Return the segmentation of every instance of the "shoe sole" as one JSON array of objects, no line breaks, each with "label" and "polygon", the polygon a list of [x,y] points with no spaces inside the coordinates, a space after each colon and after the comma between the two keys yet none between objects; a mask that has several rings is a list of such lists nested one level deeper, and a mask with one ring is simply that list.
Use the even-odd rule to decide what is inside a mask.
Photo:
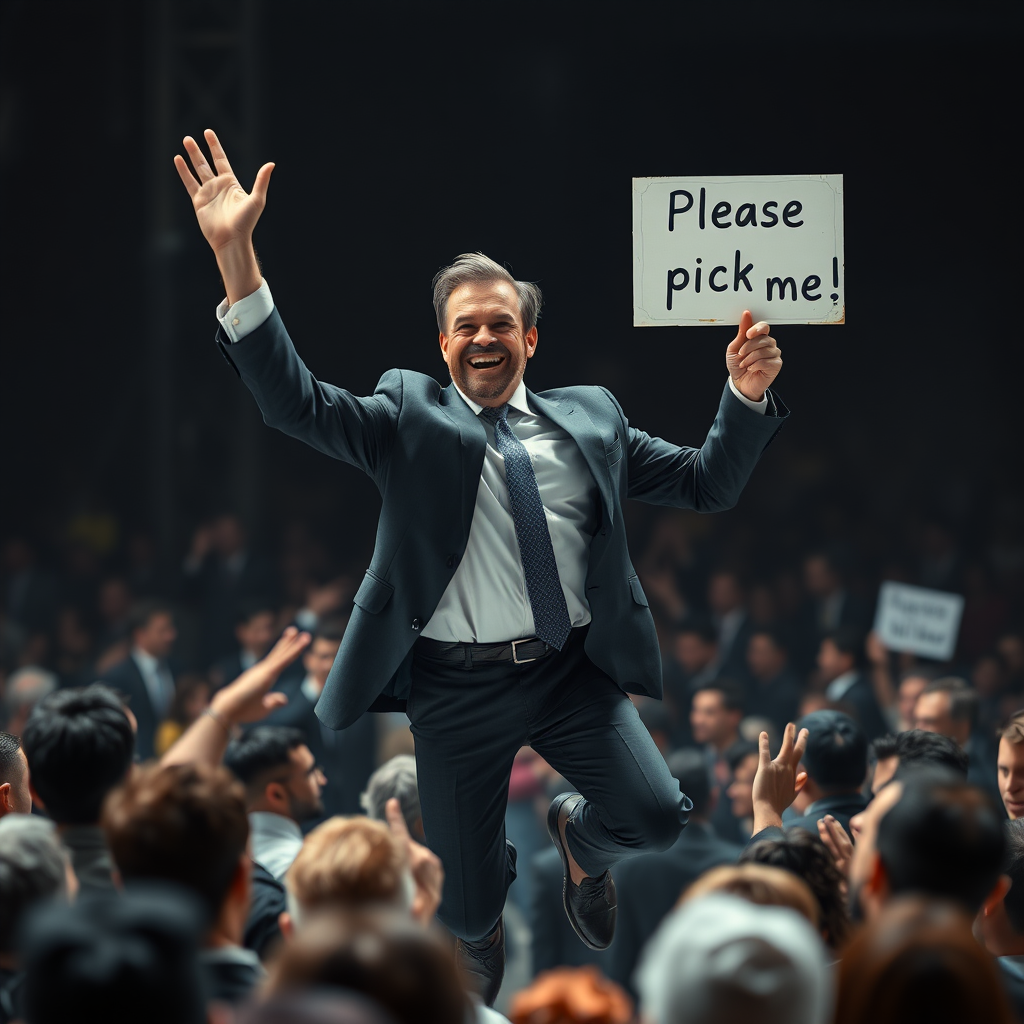
[{"label": "shoe sole", "polygon": [[552,801],[547,813],[547,831],[561,858],[563,869],[563,881],[562,902],[569,922],[579,939],[591,950],[600,951],[609,948],[606,946],[596,945],[586,936],[573,913],[569,897],[569,886],[571,882],[570,868],[568,858],[567,844],[563,844],[558,825],[558,821],[561,810],[570,800],[580,798],[580,794],[574,793],[560,794]]}]

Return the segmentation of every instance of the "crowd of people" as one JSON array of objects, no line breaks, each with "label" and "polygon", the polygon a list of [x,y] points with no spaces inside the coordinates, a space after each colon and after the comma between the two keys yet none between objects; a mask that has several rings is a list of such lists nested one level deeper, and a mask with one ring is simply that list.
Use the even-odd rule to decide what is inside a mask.
[{"label": "crowd of people", "polygon": [[794,563],[752,576],[733,560],[701,561],[689,517],[669,513],[652,524],[637,568],[659,628],[666,700],[635,699],[636,708],[694,809],[672,848],[628,859],[614,869],[619,915],[612,947],[597,953],[580,943],[561,909],[561,858],[546,836],[543,811],[567,784],[528,747],[519,752],[512,775],[505,831],[520,853],[508,906],[509,970],[496,1003],[457,962],[454,940],[436,923],[445,866],[424,844],[412,737],[403,714],[367,715],[340,733],[322,727],[313,710],[341,642],[355,580],[308,531],[289,529],[274,559],[252,545],[238,516],[224,514],[201,527],[174,571],[160,570],[144,537],[108,554],[79,538],[57,559],[26,534],[4,540],[0,569],[0,1021],[424,1022],[486,1021],[678,1024],[739,1020],[811,1022],[1024,1020],[1024,641],[1020,568],[971,563],[934,524],[917,568],[891,576],[966,596],[956,654],[940,664],[886,648],[873,629],[875,587],[841,549],[809,546]]}]

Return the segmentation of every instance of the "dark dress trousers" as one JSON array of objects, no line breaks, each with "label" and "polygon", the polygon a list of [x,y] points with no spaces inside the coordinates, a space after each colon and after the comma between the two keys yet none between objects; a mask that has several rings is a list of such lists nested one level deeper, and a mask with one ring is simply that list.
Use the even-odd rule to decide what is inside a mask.
[{"label": "dark dress trousers", "polygon": [[529,742],[587,798],[567,839],[583,870],[599,873],[626,854],[672,845],[689,807],[623,691],[661,697],[661,662],[654,620],[628,554],[622,504],[625,498],[710,512],[733,506],[759,457],[788,412],[770,397],[768,416],[749,409],[726,388],[715,420],[701,449],[679,447],[631,427],[611,393],[601,387],[571,387],[527,396],[531,407],[575,439],[596,485],[596,529],[589,551],[585,589],[593,620],[589,629],[577,629],[561,653],[523,666],[501,663],[471,670],[430,660],[415,643],[454,576],[467,545],[487,442],[486,428],[456,391],[420,373],[398,370],[385,372],[372,396],[362,398],[316,380],[297,356],[276,309],[260,327],[233,346],[219,333],[220,349],[253,393],[267,423],[367,472],[383,496],[375,550],[316,713],[333,730],[351,725],[368,708],[400,707],[406,699],[416,741],[420,795],[426,839],[443,861],[448,876],[440,918],[454,933],[471,940],[492,931],[513,875],[504,840],[503,820],[512,760],[520,744]]}]

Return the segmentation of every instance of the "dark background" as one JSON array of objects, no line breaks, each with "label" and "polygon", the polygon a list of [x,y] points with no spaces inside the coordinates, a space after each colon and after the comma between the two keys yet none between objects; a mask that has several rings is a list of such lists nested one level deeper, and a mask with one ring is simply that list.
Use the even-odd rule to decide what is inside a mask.
[{"label": "dark background", "polygon": [[[1018,536],[1022,515],[1020,480],[1020,3],[853,6],[814,4],[443,4],[30,2],[0,4],[0,279],[4,292],[0,533],[26,532],[51,549],[77,515],[113,522],[119,544],[131,530],[149,532],[166,564],[178,562],[198,521],[218,509],[237,508],[267,544],[288,520],[313,522],[345,560],[366,565],[377,502],[361,475],[263,427],[254,405],[212,344],[220,281],[171,162],[182,134],[217,128],[244,184],[267,158],[278,163],[256,240],[266,275],[299,350],[317,376],[365,394],[388,366],[408,366],[445,380],[428,289],[434,271],[464,250],[482,250],[543,287],[546,299],[539,351],[527,374],[531,389],[591,382],[611,387],[634,424],[677,441],[699,444],[718,404],[730,329],[632,328],[630,178],[637,174],[844,173],[847,325],[777,329],[786,362],[777,387],[794,412],[739,509],[721,518],[741,551],[780,561],[812,537],[858,536],[879,564],[902,555],[923,515],[942,515],[967,547]],[[648,519],[639,511],[633,527],[641,544]]]}]

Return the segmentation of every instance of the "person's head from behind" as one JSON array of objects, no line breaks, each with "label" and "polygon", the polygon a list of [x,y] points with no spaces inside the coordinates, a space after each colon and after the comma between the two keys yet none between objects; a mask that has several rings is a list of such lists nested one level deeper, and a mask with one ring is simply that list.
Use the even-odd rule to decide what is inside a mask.
[{"label": "person's head from behind", "polygon": [[[756,1021],[760,1024],[829,1024],[832,1005],[828,958],[817,932],[807,920],[787,906],[759,905],[737,895],[716,892],[686,901],[666,918],[644,951],[636,978],[640,997],[641,1019],[645,1024],[718,1024],[722,1022]],[[772,871],[760,864],[745,867]]]},{"label": "person's head from behind", "polygon": [[683,621],[676,629],[673,647],[675,658],[687,674],[692,676],[702,671],[714,662],[718,652],[717,633],[713,624],[707,619],[694,616]]},{"label": "person's head from behind", "polygon": [[961,747],[947,736],[919,729],[908,729],[894,736],[884,736],[874,741],[871,749],[874,762],[872,774],[871,792],[874,797],[892,779],[899,768],[932,766],[948,769],[967,779],[968,757]]},{"label": "person's head from behind", "polygon": [[930,682],[922,691],[915,704],[914,719],[915,728],[942,734],[952,739],[962,747],[966,744],[975,728],[978,715],[978,696],[964,680],[954,677],[947,677]]},{"label": "person's head from behind", "polygon": [[784,670],[788,662],[788,654],[785,642],[777,631],[762,627],[752,634],[748,643],[747,654],[747,664],[753,676],[758,682],[767,683],[777,678]]},{"label": "person's head from behind", "polygon": [[753,784],[759,763],[758,747],[752,743],[745,743],[736,748],[730,757],[730,767],[733,775],[726,794],[730,801],[731,811],[735,818],[742,821],[753,817]]},{"label": "person's head from behind", "polygon": [[318,989],[309,991],[301,990],[288,992],[257,1003],[251,1002],[239,1009],[234,1018],[236,1024],[396,1024],[395,1018],[374,1001],[356,993]]},{"label": "person's head from behind", "polygon": [[322,910],[312,917],[284,948],[272,967],[265,992],[272,998],[303,990],[339,989],[362,994],[379,1004],[395,1018],[396,1024],[464,1024],[468,1001],[452,955],[436,935],[419,927],[406,915],[393,911],[361,909],[344,911],[336,908]]},{"label": "person's head from behind", "polygon": [[851,940],[841,961],[834,1024],[907,1024],[911,1022],[984,1022],[988,1024],[1009,1024],[1013,1020],[998,973],[991,957],[971,933],[971,919],[962,906],[919,896],[897,898]]},{"label": "person's head from behind", "polygon": [[680,906],[713,893],[725,893],[740,897],[752,903],[763,906],[787,907],[803,917],[817,929],[820,917],[818,906],[812,893],[804,881],[789,871],[770,865],[752,862],[742,864],[722,865],[708,870],[687,888],[679,901]]},{"label": "person's head from behind", "polygon": [[127,782],[111,794],[104,808],[102,823],[113,859],[125,884],[169,882],[189,890],[199,898],[207,916],[211,942],[221,940],[240,944],[248,909],[250,864],[246,852],[249,830],[243,787],[226,768],[195,765],[162,766],[155,764],[137,770]]},{"label": "person's head from behind", "polygon": [[864,660],[864,634],[855,627],[843,626],[833,630],[821,641],[817,658],[818,667],[825,682],[829,682],[860,669]]},{"label": "person's head from behind", "polygon": [[1000,732],[997,760],[997,781],[1001,797],[1008,816],[1012,820],[1024,817],[1024,712],[1017,712]]},{"label": "person's head from behind", "polygon": [[321,787],[326,781],[307,744],[305,735],[299,729],[277,726],[257,726],[229,744],[223,762],[245,786],[248,811],[274,813],[299,823],[323,814]]},{"label": "person's head from behind", "polygon": [[20,736],[23,731],[25,723],[33,708],[44,698],[58,689],[59,680],[56,674],[44,668],[36,666],[25,666],[16,670],[9,675],[3,689],[3,710],[5,714],[7,731],[16,736]]},{"label": "person's head from behind", "polygon": [[515,280],[505,268],[480,252],[460,255],[451,266],[442,269],[433,279],[433,293],[442,355],[454,383],[470,399],[484,406],[498,406],[508,401],[522,380],[527,362],[535,353],[538,337],[536,324],[542,300],[540,289],[534,284]]},{"label": "person's head from behind", "polygon": [[72,1021],[92,1021],[112,1024],[205,1024],[207,1018],[200,974],[197,941],[202,914],[185,891],[144,891],[89,897],[70,907],[49,906],[32,915],[25,931],[23,1000],[26,1020],[34,1024],[65,1024]]},{"label": "person's head from behind", "polygon": [[743,699],[741,689],[729,679],[719,679],[694,690],[692,697],[690,716],[691,729],[696,743],[711,745],[721,752],[738,738],[738,729],[743,716]]},{"label": "person's head from behind", "polygon": [[691,749],[682,749],[671,752],[666,760],[670,772],[679,783],[681,791],[689,797],[693,805],[690,815],[691,820],[703,821],[713,812],[716,794],[712,789],[706,759],[701,752]]},{"label": "person's head from behind", "polygon": [[57,836],[52,823],[36,816],[16,815],[0,819],[0,968],[12,969],[19,964],[19,933],[28,913],[36,906],[55,898],[68,895],[70,874],[67,855]]},{"label": "person's head from behind", "polygon": [[800,828],[791,828],[781,839],[761,841],[745,848],[739,859],[740,864],[762,864],[788,871],[807,885],[815,899],[819,912],[818,927],[824,941],[834,951],[840,950],[850,935],[850,920],[845,897],[845,880],[837,868],[833,859],[819,838]]},{"label": "person's head from behind", "polygon": [[134,605],[129,613],[128,622],[129,635],[133,646],[156,659],[166,659],[173,649],[177,634],[172,609],[166,604],[156,600],[145,600]]},{"label": "person's head from behind", "polygon": [[620,986],[604,977],[595,965],[587,965],[577,968],[562,967],[541,972],[531,985],[514,996],[507,1011],[511,1024],[534,1024],[539,1021],[555,1024],[633,1024],[634,1019],[632,1000]]},{"label": "person's head from behind", "polygon": [[407,914],[411,909],[415,890],[405,845],[381,822],[362,817],[334,817],[323,823],[308,834],[285,879],[288,904],[288,917],[282,920],[282,929],[287,937],[302,928],[304,922],[315,912],[332,907],[351,908],[383,906]]},{"label": "person's head from behind", "polygon": [[251,601],[243,604],[236,619],[235,636],[240,648],[253,656],[258,660],[263,658],[272,646],[278,633],[276,610],[266,602]]},{"label": "person's head from behind", "polygon": [[418,789],[417,773],[415,757],[409,754],[401,754],[389,759],[370,776],[366,789],[360,798],[362,808],[370,818],[379,821],[386,821],[385,807],[389,799],[397,799],[407,828],[413,837],[422,841],[424,836]]},{"label": "person's head from behind", "polygon": [[797,722],[797,731],[808,729],[807,745],[801,763],[808,776],[804,792],[813,801],[827,796],[856,792],[863,783],[867,768],[867,740],[862,728],[849,716],[837,710],[821,710],[805,716]]},{"label": "person's head from behind", "polygon": [[132,766],[135,742],[134,732],[120,699],[114,691],[100,683],[82,688],[59,690],[43,700],[34,708],[25,726],[21,741],[29,769],[29,781],[33,799],[59,825],[97,824],[103,802],[109,792],[124,780]]},{"label": "person's head from behind", "polygon": [[15,813],[29,814],[32,809],[32,803],[27,760],[17,737],[5,732],[0,732],[0,817]]},{"label": "person's head from behind", "polygon": [[341,644],[345,629],[345,622],[341,620],[329,620],[319,624],[314,632],[309,646],[303,656],[303,666],[308,676],[312,678],[317,686],[322,688],[325,684]]},{"label": "person's head from behind", "polygon": [[1003,865],[1001,882],[986,899],[975,920],[975,931],[993,956],[1024,956],[1024,818],[1005,823],[1006,851]]}]

